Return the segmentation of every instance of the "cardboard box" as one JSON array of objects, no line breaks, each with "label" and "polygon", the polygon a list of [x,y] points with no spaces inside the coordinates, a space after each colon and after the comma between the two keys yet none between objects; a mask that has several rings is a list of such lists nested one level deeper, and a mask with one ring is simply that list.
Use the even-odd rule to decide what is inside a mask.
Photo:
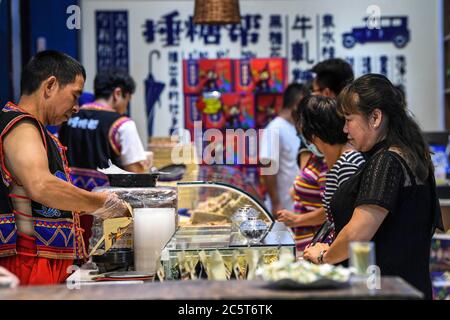
[{"label": "cardboard box", "polygon": [[221,97],[223,111],[225,119],[225,127],[235,129],[239,128],[246,129],[255,128],[255,119],[254,98],[253,94],[249,93],[224,93]]},{"label": "cardboard box", "polygon": [[194,130],[194,121],[202,121],[203,130],[215,128],[216,129],[224,129],[228,128],[233,129],[246,129],[255,128],[255,120],[254,99],[252,94],[223,93],[218,101],[219,106],[209,107],[209,100],[200,95],[185,95],[185,128],[189,130]]},{"label": "cardboard box", "polygon": [[204,59],[196,60],[190,59],[192,60],[183,60],[183,89],[185,94],[198,94],[202,92],[218,91],[221,92],[231,92],[234,90],[233,77],[233,63],[231,59]]},{"label": "cardboard box", "polygon": [[240,59],[242,60],[236,59],[238,60],[234,60],[234,76],[235,92],[252,92],[254,89],[254,81],[253,83],[251,68],[250,63],[250,59]]},{"label": "cardboard box", "polygon": [[276,117],[281,109],[283,104],[283,94],[258,94],[255,99],[256,103],[255,109],[256,109],[256,128],[262,128],[266,127],[268,123]]},{"label": "cardboard box", "polygon": [[191,135],[191,140],[193,140],[194,126],[194,122],[197,121],[202,121],[202,113],[198,110],[197,105],[199,99],[199,95],[185,95],[184,117],[185,121],[184,120],[185,129],[190,131]]},{"label": "cardboard box", "polygon": [[238,92],[250,92],[273,93],[282,93],[285,88],[287,80],[287,64],[285,58],[268,58],[264,59],[247,59],[237,60],[234,62],[235,74],[235,90]]},{"label": "cardboard box", "polygon": [[201,92],[201,87],[199,67],[199,60],[190,59],[188,60],[183,60],[183,92],[186,94],[197,94]]},{"label": "cardboard box", "polygon": [[203,59],[199,61],[200,75],[200,81],[203,92],[217,91],[222,92],[230,92],[234,91],[233,78],[233,64],[231,59]]}]

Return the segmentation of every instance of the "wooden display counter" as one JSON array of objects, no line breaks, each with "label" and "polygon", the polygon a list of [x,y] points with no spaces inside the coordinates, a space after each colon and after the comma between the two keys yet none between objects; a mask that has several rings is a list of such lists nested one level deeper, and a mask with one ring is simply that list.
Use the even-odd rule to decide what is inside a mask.
[{"label": "wooden display counter", "polygon": [[37,300],[102,300],[106,299],[125,300],[182,300],[186,299],[193,300],[212,300],[223,299],[246,300],[271,299],[421,299],[423,295],[400,278],[396,277],[381,277],[381,289],[370,291],[364,283],[353,283],[347,288],[328,290],[275,290],[266,288],[267,283],[262,281],[168,281],[161,283],[152,282],[141,284],[110,284],[106,282],[93,284],[81,285],[79,289],[69,289],[66,285],[50,286],[38,286],[22,287],[15,289],[0,289],[0,300],[14,299]]}]

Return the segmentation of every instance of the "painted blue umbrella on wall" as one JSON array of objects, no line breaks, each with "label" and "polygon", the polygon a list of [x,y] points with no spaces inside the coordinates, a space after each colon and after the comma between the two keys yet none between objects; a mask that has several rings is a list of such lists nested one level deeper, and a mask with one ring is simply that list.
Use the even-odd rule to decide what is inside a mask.
[{"label": "painted blue umbrella on wall", "polygon": [[157,101],[160,103],[159,98],[165,87],[165,85],[163,82],[159,82],[154,79],[152,67],[152,58],[155,54],[159,60],[160,56],[160,52],[156,50],[152,50],[149,55],[149,73],[145,81],[145,95],[148,129],[148,135],[149,137],[153,136],[153,125],[155,110],[155,105]]},{"label": "painted blue umbrella on wall", "polygon": [[357,43],[363,44],[373,42],[392,42],[398,48],[402,48],[406,46],[410,39],[410,32],[408,28],[408,16],[384,16],[379,18],[379,23],[378,27],[368,28],[368,18],[362,19],[366,22],[366,26],[353,28],[350,32],[343,34],[343,46],[346,48],[352,48]]}]

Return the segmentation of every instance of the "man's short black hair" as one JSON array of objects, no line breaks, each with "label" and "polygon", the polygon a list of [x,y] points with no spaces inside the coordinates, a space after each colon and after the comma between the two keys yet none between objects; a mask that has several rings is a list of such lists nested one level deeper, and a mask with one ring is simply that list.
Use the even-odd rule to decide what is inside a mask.
[{"label": "man's short black hair", "polygon": [[310,95],[302,99],[294,115],[294,119],[297,126],[301,131],[306,140],[311,141],[313,136],[320,138],[324,142],[331,145],[339,144],[343,144],[347,142],[347,135],[343,131],[345,123],[345,119],[338,114],[336,99],[317,95]]},{"label": "man's short black hair", "polygon": [[315,65],[312,69],[313,72],[316,73],[316,82],[321,89],[329,88],[337,96],[346,85],[354,80],[354,74],[351,65],[345,61],[341,59],[337,58],[333,58],[321,62]]},{"label": "man's short black hair", "polygon": [[302,97],[308,95],[309,93],[309,88],[307,85],[298,83],[290,83],[286,88],[283,94],[283,108],[287,109],[291,109],[297,106],[297,105]]},{"label": "man's short black hair", "polygon": [[107,99],[111,96],[114,90],[118,87],[122,89],[122,94],[133,94],[135,90],[135,83],[133,79],[125,69],[116,67],[112,67],[101,71],[96,75],[94,82],[94,92],[96,99],[100,98]]},{"label": "man's short black hair", "polygon": [[21,80],[21,95],[29,95],[33,93],[38,89],[42,82],[52,76],[56,77],[59,85],[63,87],[69,83],[73,83],[78,75],[82,75],[85,81],[86,77],[86,73],[84,67],[77,61],[65,53],[51,50],[48,50],[37,53],[34,57],[31,58],[22,71]]}]

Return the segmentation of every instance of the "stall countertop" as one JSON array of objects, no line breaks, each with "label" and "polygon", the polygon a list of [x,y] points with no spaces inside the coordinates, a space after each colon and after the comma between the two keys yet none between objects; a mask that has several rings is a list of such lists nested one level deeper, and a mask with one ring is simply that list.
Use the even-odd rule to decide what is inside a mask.
[{"label": "stall countertop", "polygon": [[78,288],[69,289],[66,285],[21,287],[14,289],[0,289],[0,300],[104,300],[108,299],[121,300],[182,300],[186,299],[193,300],[240,299],[248,300],[271,299],[421,299],[423,295],[399,277],[381,277],[381,289],[370,291],[364,283],[353,283],[347,288],[328,290],[274,290],[266,288],[267,282],[261,281],[246,281],[242,280],[224,281],[208,281],[204,280],[190,281],[167,281],[162,283],[152,282],[141,284],[115,284],[82,285]]}]

